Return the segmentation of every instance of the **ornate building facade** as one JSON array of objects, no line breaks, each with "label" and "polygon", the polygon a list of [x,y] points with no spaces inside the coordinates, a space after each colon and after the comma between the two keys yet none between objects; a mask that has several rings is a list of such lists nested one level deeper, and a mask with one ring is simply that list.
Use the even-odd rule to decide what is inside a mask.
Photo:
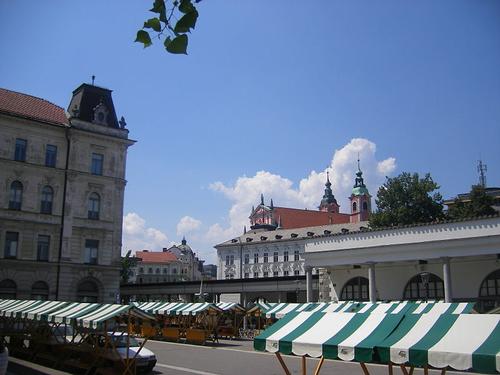
[{"label": "ornate building facade", "polygon": [[123,117],[118,122],[110,90],[92,85],[83,84],[74,90],[68,111],[43,99],[0,88],[0,211],[0,298],[28,298],[110,302],[116,301],[119,290],[121,245],[126,156],[128,147],[135,143],[129,138]]},{"label": "ornate building facade", "polygon": [[304,266],[304,248],[307,239],[315,235],[343,233],[347,231],[357,231],[368,226],[367,220],[371,210],[371,197],[364,183],[358,160],[358,170],[350,198],[351,204],[351,213],[340,213],[340,207],[332,192],[331,183],[327,174],[324,194],[317,211],[274,206],[272,198],[269,205],[264,205],[264,198],[261,194],[261,201],[257,208],[253,207],[249,218],[251,230],[237,237],[223,243],[216,245],[218,260],[217,268],[218,272],[217,279],[238,279],[298,276],[307,274],[307,270]]}]

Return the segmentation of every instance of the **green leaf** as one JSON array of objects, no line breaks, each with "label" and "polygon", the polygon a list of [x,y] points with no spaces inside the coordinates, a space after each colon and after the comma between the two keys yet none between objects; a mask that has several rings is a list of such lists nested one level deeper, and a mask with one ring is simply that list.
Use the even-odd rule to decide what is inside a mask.
[{"label": "green leaf", "polygon": [[179,7],[179,11],[183,13],[188,13],[196,10],[191,1],[192,0],[181,0]]},{"label": "green leaf", "polygon": [[176,54],[187,54],[188,36],[185,34],[176,37],[172,40],[168,40],[171,38],[166,38],[164,45],[165,45],[166,49],[169,53]]},{"label": "green leaf", "polygon": [[159,32],[161,31],[161,27],[160,20],[157,18],[152,18],[145,22],[143,27],[146,28],[152,28],[154,31]]},{"label": "green leaf", "polygon": [[180,19],[177,22],[174,29],[174,32],[179,33],[184,33],[189,32],[191,28],[195,28],[196,23],[198,16],[198,12],[195,10],[186,14]]},{"label": "green leaf", "polygon": [[143,30],[139,30],[137,33],[136,39],[135,42],[139,42],[144,44],[144,48],[148,47],[152,44],[150,36],[148,32]]},{"label": "green leaf", "polygon": [[153,8],[149,11],[156,13],[160,13],[166,9],[165,5],[164,0],[154,0],[153,4]]}]

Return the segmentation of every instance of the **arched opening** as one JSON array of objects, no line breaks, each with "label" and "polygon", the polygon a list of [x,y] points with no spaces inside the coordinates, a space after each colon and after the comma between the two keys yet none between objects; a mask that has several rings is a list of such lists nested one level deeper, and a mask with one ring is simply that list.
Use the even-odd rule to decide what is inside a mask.
[{"label": "arched opening", "polygon": [[368,206],[367,202],[363,202],[362,207],[363,207],[363,211],[367,211],[368,210]]},{"label": "arched opening", "polygon": [[346,301],[369,301],[369,280],[364,277],[354,277],[347,282],[343,287],[341,293],[341,300]]},{"label": "arched opening", "polygon": [[99,219],[100,207],[100,196],[96,193],[95,192],[90,194],[88,202],[88,218],[90,219],[97,220]]},{"label": "arched opening", "polygon": [[44,186],[43,190],[42,188],[41,203],[40,212],[46,214],[52,214],[53,191],[53,189],[49,186]]},{"label": "arched opening", "polygon": [[5,279],[0,282],[0,299],[16,299],[17,293],[17,286],[15,282],[13,280],[9,279]]},{"label": "arched opening", "polygon": [[9,209],[16,210],[21,210],[22,202],[23,188],[23,184],[19,181],[14,181],[11,183],[10,190],[9,205]]},{"label": "arched opening", "polygon": [[31,295],[31,299],[36,300],[48,300],[49,294],[49,287],[47,283],[43,281],[36,281],[32,286]]},{"label": "arched opening", "polygon": [[443,281],[441,278],[434,274],[426,272],[423,272],[411,278],[406,285],[404,290],[403,299],[406,300],[426,300],[430,299],[435,300],[444,298],[444,286]]},{"label": "arched opening", "polygon": [[479,303],[477,304],[477,308],[479,312],[486,312],[500,306],[500,269],[499,269],[489,274],[481,284],[479,292]]},{"label": "arched opening", "polygon": [[79,302],[98,302],[99,292],[97,284],[91,280],[87,279],[82,281],[78,284],[77,291],[77,298]]},{"label": "arched opening", "polygon": [[352,210],[353,212],[357,212],[357,204],[358,203],[354,202],[352,204]]}]

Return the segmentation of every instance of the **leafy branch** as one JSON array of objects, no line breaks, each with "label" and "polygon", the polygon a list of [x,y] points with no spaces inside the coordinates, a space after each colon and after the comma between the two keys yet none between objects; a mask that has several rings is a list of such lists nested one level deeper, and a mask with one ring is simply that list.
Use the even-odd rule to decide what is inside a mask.
[{"label": "leafy branch", "polygon": [[[152,9],[149,10],[158,16],[149,19],[145,21],[142,29],[138,30],[135,42],[142,43],[145,49],[153,44],[150,33],[157,33],[152,36],[163,42],[164,46],[167,52],[174,54],[187,54],[188,38],[188,33],[195,28],[199,13],[193,4],[193,0],[154,0]],[[195,4],[202,0],[194,0]]]}]

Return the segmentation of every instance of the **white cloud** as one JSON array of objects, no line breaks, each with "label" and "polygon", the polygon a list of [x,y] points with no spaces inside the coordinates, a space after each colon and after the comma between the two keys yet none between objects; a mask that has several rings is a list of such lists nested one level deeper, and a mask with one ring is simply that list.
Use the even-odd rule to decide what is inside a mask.
[{"label": "white cloud", "polygon": [[244,225],[249,226],[248,218],[252,205],[257,205],[260,201],[260,193],[264,194],[266,205],[272,197],[276,206],[317,209],[324,192],[327,171],[329,172],[334,194],[341,207],[341,212],[349,212],[348,196],[349,198],[357,169],[358,154],[366,185],[374,197],[378,188],[385,180],[385,176],[389,175],[396,169],[396,160],[392,157],[379,161],[375,158],[376,144],[364,138],[355,138],[340,149],[335,151],[329,166],[325,170],[317,172],[313,170],[307,177],[299,181],[298,187],[294,187],[292,181],[282,176],[265,171],[259,171],[252,177],[243,176],[238,178],[233,186],[228,186],[218,181],[210,185],[211,189],[221,193],[233,203],[229,212],[229,226],[224,228],[218,223],[211,225],[205,235],[206,240],[216,244],[242,233]]},{"label": "white cloud", "polygon": [[122,253],[125,254],[130,248],[134,254],[137,251],[145,249],[154,250],[158,251],[165,247],[169,246],[170,244],[166,235],[158,229],[146,226],[146,221],[136,213],[132,212],[125,215],[123,221],[123,240]]},{"label": "white cloud", "polygon": [[202,223],[201,221],[189,216],[185,216],[180,219],[180,220],[177,225],[177,235],[184,235],[192,232],[198,230]]}]

